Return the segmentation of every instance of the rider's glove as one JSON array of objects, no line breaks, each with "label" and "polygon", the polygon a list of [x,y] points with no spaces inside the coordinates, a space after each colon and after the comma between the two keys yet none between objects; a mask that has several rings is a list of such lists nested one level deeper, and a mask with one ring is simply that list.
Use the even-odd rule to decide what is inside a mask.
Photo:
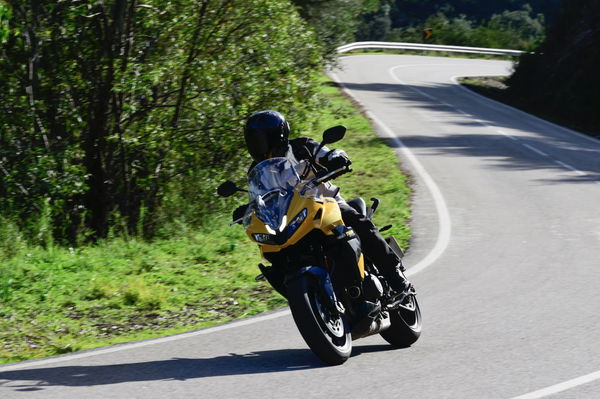
[{"label": "rider's glove", "polygon": [[345,151],[339,149],[335,149],[330,151],[324,156],[318,159],[318,164],[324,167],[330,172],[342,168],[346,169],[331,178],[334,178],[348,171],[349,167],[352,163],[349,158]]}]

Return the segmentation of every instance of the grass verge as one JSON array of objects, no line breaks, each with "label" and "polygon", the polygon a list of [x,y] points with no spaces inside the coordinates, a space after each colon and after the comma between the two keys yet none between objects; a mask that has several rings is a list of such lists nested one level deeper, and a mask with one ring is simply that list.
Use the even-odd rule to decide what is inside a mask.
[{"label": "grass verge", "polygon": [[[83,248],[32,247],[23,242],[10,246],[11,251],[0,251],[0,364],[69,352],[127,341],[168,335],[229,321],[284,306],[286,302],[265,283],[254,281],[260,259],[257,248],[249,242],[240,226],[228,227],[230,215],[215,215],[214,219],[198,231],[188,231],[170,239],[151,242],[133,239],[116,238]],[[342,195],[348,199],[355,196],[378,197],[383,201],[375,219],[379,225],[395,223],[391,233],[406,247],[411,233],[408,228],[409,210],[407,180],[396,167],[397,161],[392,151],[375,136],[369,123],[335,85],[322,77],[323,111],[313,137],[318,139],[325,128],[342,123],[349,128],[346,138],[338,144],[352,157],[354,172],[335,181],[342,187]],[[9,231],[6,225],[0,231]]]}]

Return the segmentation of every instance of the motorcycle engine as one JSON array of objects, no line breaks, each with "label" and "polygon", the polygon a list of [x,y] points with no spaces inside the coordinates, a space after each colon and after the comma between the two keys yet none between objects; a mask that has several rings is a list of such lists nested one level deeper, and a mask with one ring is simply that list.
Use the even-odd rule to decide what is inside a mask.
[{"label": "motorcycle engine", "polygon": [[375,302],[382,296],[384,291],[381,282],[378,277],[372,274],[366,274],[363,283],[363,292],[365,299],[370,301]]}]

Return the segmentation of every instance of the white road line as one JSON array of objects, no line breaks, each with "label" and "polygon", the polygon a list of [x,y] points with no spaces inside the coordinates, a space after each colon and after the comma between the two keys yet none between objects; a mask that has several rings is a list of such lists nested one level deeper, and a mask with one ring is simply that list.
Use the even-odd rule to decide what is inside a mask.
[{"label": "white road line", "polygon": [[586,174],[583,172],[563,162],[556,160],[554,162],[559,165],[574,172],[579,175],[585,176]]},{"label": "white road line", "polygon": [[[600,380],[600,370],[580,377],[520,396],[511,399],[535,399],[544,397],[558,393],[593,381]],[[508,134],[492,125],[480,120],[474,119],[477,122],[487,127],[491,127],[497,132],[513,140],[520,142],[520,144],[542,156],[550,157],[548,154],[532,146],[522,142],[518,138]],[[389,70],[395,80],[412,90],[426,97],[449,106],[462,114],[469,116],[469,114],[452,105],[450,105],[425,93],[418,89],[409,86],[398,78],[393,72],[394,69],[399,67],[394,67]],[[458,76],[451,79],[460,88],[472,94],[474,94],[492,103],[501,105],[524,114],[531,116],[531,115],[512,107],[488,99],[463,87],[457,80]],[[566,132],[571,133],[598,144],[598,140],[563,127],[551,123],[539,118],[535,117],[541,121],[558,128]],[[554,160],[555,163],[580,175],[586,175],[585,173],[561,161]]]},{"label": "white road line", "polygon": [[404,144],[389,127],[386,126],[381,120],[367,110],[366,115],[377,124],[380,128],[397,146],[412,165],[425,184],[433,198],[438,216],[438,234],[436,242],[433,249],[422,259],[406,271],[406,275],[410,277],[422,271],[431,265],[443,254],[449,243],[451,236],[451,220],[445,200],[439,188],[433,179],[411,151]]},{"label": "white road line", "polygon": [[512,398],[513,399],[536,399],[545,397],[577,387],[600,379],[600,370],[592,373],[576,378],[554,385],[532,392]]},{"label": "white road line", "polygon": [[[468,116],[474,121],[486,127],[494,129],[494,131],[519,142],[523,146],[545,157],[550,157],[549,155],[538,149],[520,141],[518,138],[507,134],[493,125],[473,117],[468,113],[453,105],[447,103],[442,100],[428,94],[417,88],[410,86],[395,75],[394,69],[406,67],[402,65],[390,68],[389,72],[396,81],[413,91],[418,93],[432,100],[450,107],[459,113]],[[484,99],[496,105],[502,105],[513,110],[518,111],[523,114],[528,115],[547,123],[564,131],[575,134],[580,137],[585,138],[598,144],[599,140],[551,123],[506,105],[489,99],[463,87],[458,81],[459,76],[451,77],[451,81],[456,84],[459,88]],[[586,176],[587,174],[569,165],[557,160],[553,162],[562,167],[572,171],[581,176]]]},{"label": "white road line", "polygon": [[71,354],[58,356],[40,360],[27,361],[13,365],[5,366],[0,366],[0,373],[15,370],[26,368],[43,366],[55,363],[62,362],[99,355],[137,348],[199,336],[219,332],[230,329],[249,325],[290,315],[291,313],[288,308],[283,310],[274,312],[263,315],[235,321],[225,324],[176,335],[140,341],[132,343],[126,343],[108,347],[101,349],[94,349],[87,351]]},{"label": "white road line", "polygon": [[550,156],[549,155],[542,151],[532,146],[525,143],[522,143],[522,145],[534,152],[542,156],[546,157]]},{"label": "white road line", "polygon": [[[439,188],[433,179],[415,156],[402,141],[398,138],[396,134],[377,117],[373,113],[366,111],[366,115],[376,124],[377,124],[382,132],[393,141],[403,154],[409,161],[428,189],[434,201],[438,217],[438,234],[436,242],[432,250],[422,259],[406,271],[407,276],[412,276],[422,271],[431,265],[440,257],[447,247],[449,243],[451,235],[451,220],[445,200]],[[334,81],[341,85],[343,89],[347,93],[359,103],[358,99],[353,95],[351,90],[344,86],[336,74],[330,71],[330,75]],[[421,93],[437,102],[438,100],[433,98],[424,93]]]},{"label": "white road line", "polygon": [[517,141],[519,140],[515,137],[499,129],[496,130],[496,131],[501,134],[515,141]]},{"label": "white road line", "polygon": [[[514,112],[522,114],[534,119],[539,123],[544,124],[568,134],[578,136],[578,137],[596,144],[600,144],[600,138],[593,137],[576,131],[554,123],[541,118],[511,106],[491,99],[473,91],[463,86],[458,80],[460,78],[466,76],[459,75],[451,77],[452,82],[456,84],[458,88],[465,91],[494,106],[509,109]],[[488,76],[507,76],[505,75],[485,75]],[[474,77],[474,75],[470,75],[470,77]]]}]

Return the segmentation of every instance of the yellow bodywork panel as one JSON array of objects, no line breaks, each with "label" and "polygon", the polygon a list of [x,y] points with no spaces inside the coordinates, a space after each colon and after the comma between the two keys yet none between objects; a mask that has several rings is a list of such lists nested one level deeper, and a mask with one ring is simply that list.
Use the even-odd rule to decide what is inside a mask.
[{"label": "yellow bodywork panel", "polygon": [[[304,221],[287,241],[281,245],[271,245],[257,242],[254,238],[253,234],[272,234],[267,230],[267,226],[254,215],[252,216],[251,223],[246,227],[246,232],[250,239],[255,242],[260,246],[262,252],[276,252],[295,244],[312,230],[317,229],[321,230],[326,235],[332,235],[331,230],[339,225],[343,225],[340,209],[336,201],[332,198],[323,197],[321,198],[304,198],[294,191],[294,196],[291,202],[286,215],[287,223],[289,223],[301,212],[307,208],[307,216]],[[316,217],[320,210],[320,217]]]},{"label": "yellow bodywork panel", "polygon": [[358,262],[358,265],[359,271],[361,278],[364,278],[365,274],[364,260],[364,256],[361,252]]},{"label": "yellow bodywork panel", "polygon": [[[271,234],[274,232],[253,214],[250,224],[246,228],[246,232],[249,238],[254,242],[258,244],[263,254],[278,252],[295,244],[313,230],[317,229],[321,231],[326,235],[333,235],[332,229],[340,225],[344,225],[340,209],[337,201],[333,198],[328,197],[312,198],[306,198],[299,195],[298,192],[294,192],[293,198],[289,206],[286,216],[286,229],[288,224],[292,222],[296,216],[306,209],[307,211],[307,216],[291,237],[281,245],[274,245],[262,243],[255,240],[254,234]],[[364,258],[361,252],[358,261],[358,266],[361,277],[364,277]]]}]

